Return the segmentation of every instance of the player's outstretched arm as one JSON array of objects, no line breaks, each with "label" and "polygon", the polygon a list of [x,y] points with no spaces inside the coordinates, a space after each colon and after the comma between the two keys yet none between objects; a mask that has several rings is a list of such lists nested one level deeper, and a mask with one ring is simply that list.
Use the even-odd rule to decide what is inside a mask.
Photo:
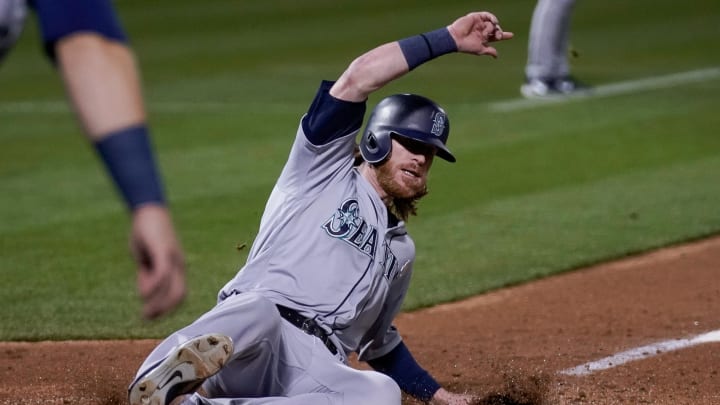
[{"label": "player's outstretched arm", "polygon": [[70,100],[87,137],[94,145],[131,211],[132,227],[130,234],[130,247],[137,266],[137,290],[143,302],[143,318],[153,319],[169,313],[183,301],[186,293],[185,268],[182,251],[166,204],[160,175],[150,143],[150,131],[147,125],[138,69],[131,48],[122,42],[110,40],[98,34],[81,32],[62,38],[55,46],[58,64]]},{"label": "player's outstretched arm", "polygon": [[354,60],[342,74],[330,91],[331,96],[344,100],[358,102],[365,101],[370,94],[422,64],[444,54],[458,52],[497,57],[497,50],[490,43],[512,38],[514,33],[502,31],[497,18],[489,12],[473,12],[459,18],[447,27],[419,35],[384,44],[365,53]]}]

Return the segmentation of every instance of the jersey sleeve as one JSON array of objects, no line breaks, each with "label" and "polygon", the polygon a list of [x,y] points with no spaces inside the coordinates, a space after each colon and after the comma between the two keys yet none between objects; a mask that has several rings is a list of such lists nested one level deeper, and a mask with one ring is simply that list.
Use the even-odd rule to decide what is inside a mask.
[{"label": "jersey sleeve", "polygon": [[328,93],[334,83],[333,81],[322,81],[315,97],[302,121],[302,128],[308,140],[315,145],[323,145],[350,133],[355,132],[361,127],[366,108],[366,102],[353,102],[337,99]]},{"label": "jersey sleeve", "polygon": [[290,154],[276,185],[276,189],[286,197],[311,198],[332,184],[350,175],[353,165],[356,134],[361,126],[366,103],[347,102],[333,97],[328,93],[334,82],[323,81],[308,111],[301,120]]},{"label": "jersey sleeve", "polygon": [[103,35],[105,38],[125,43],[129,40],[116,13],[111,0],[32,0],[29,4],[34,8],[38,17],[40,29],[46,54],[54,61],[55,57],[55,42],[68,35],[79,32],[91,32]]}]

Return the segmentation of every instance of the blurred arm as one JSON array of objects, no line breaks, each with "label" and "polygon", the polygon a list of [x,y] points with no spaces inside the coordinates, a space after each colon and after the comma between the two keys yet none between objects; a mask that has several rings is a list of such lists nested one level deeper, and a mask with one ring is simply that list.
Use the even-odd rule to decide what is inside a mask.
[{"label": "blurred arm", "polygon": [[150,147],[139,74],[132,51],[126,44],[94,33],[78,32],[59,39],[55,46],[58,65],[70,100],[87,138],[94,143],[131,209],[132,227],[130,234],[130,248],[137,265],[137,289],[143,301],[143,316],[149,320],[170,312],[183,301],[186,293],[185,280],[185,266],[182,251],[174,230],[169,210],[165,204],[160,177],[155,166],[154,155]]},{"label": "blurred arm", "polygon": [[117,130],[144,123],[146,118],[139,75],[133,53],[126,44],[108,39],[98,34],[88,33],[76,33],[57,41],[56,48],[58,65],[65,84],[66,90],[79,120],[85,131],[87,137],[93,141],[97,141]]}]

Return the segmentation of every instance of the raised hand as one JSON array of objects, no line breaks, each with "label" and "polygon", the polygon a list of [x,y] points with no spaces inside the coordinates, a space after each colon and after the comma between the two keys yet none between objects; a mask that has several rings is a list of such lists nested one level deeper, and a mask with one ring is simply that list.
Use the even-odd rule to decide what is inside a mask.
[{"label": "raised hand", "polygon": [[448,28],[456,43],[459,52],[481,55],[489,55],[495,58],[497,57],[497,50],[488,44],[493,42],[510,39],[515,35],[511,32],[505,32],[501,29],[497,17],[488,12],[472,12],[454,21]]}]

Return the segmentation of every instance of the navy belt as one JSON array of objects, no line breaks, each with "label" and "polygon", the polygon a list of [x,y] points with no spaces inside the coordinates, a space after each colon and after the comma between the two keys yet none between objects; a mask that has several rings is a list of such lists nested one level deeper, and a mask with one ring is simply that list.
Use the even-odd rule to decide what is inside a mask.
[{"label": "navy belt", "polygon": [[289,322],[306,333],[319,338],[333,355],[337,355],[338,351],[336,347],[327,334],[314,320],[303,316],[295,310],[281,305],[276,305],[282,317]]}]

